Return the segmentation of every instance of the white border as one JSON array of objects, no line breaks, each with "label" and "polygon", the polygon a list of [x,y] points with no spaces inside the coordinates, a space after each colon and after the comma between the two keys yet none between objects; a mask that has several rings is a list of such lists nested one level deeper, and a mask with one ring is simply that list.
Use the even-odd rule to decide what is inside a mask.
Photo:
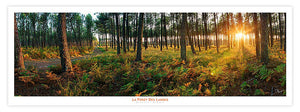
[{"label": "white border", "polygon": [[[293,84],[293,71],[293,34],[293,20],[292,18],[293,14],[292,7],[283,7],[279,6],[267,7],[255,7],[257,6],[249,7],[250,6],[244,7],[237,6],[227,7],[205,6],[111,6],[71,7],[67,6],[53,7],[46,6],[40,7],[21,7],[16,6],[12,7],[8,7],[8,105],[292,105],[293,101]],[[189,96],[173,97],[175,96],[161,97],[160,96],[154,97],[138,97],[141,98],[168,98],[168,102],[162,102],[158,103],[148,102],[140,103],[132,102],[132,98],[138,98],[136,97],[124,97],[108,96],[100,97],[102,96],[94,97],[63,97],[59,96],[55,97],[15,97],[14,94],[14,50],[14,25],[13,27],[14,19],[13,21],[14,12],[81,12],[79,11],[104,12],[287,12],[287,38],[287,59],[286,63],[287,67],[286,72],[287,86],[286,90],[287,92],[286,96],[274,97],[269,96],[265,97],[256,97],[252,96],[248,97],[243,96],[243,97],[230,96],[222,97],[213,97],[203,96],[199,97]]]}]

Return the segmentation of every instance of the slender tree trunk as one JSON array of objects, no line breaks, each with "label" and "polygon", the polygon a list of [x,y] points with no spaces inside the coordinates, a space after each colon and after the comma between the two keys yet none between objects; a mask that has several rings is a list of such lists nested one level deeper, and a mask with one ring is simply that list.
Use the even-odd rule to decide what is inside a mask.
[{"label": "slender tree trunk", "polygon": [[120,34],[119,21],[119,17],[118,13],[115,13],[116,22],[117,36],[117,55],[121,54],[120,53]]},{"label": "slender tree trunk", "polygon": [[166,22],[165,12],[164,14],[163,12],[163,18],[164,16],[163,22],[164,20],[163,24],[164,22],[164,29],[165,43],[166,49],[168,49],[168,43],[167,39],[168,41],[167,37],[168,39],[167,35]]},{"label": "slender tree trunk", "polygon": [[179,16],[178,18],[179,14],[177,12],[176,16],[177,14],[176,21],[177,23],[178,21],[177,28],[177,48],[179,49],[180,44],[179,46],[180,41],[179,36],[179,29],[180,31],[179,27],[178,23],[179,25]]},{"label": "slender tree trunk", "polygon": [[216,23],[217,22],[216,18],[217,20],[216,15],[216,13],[214,13],[214,21],[215,29],[216,39],[216,43],[217,53],[219,53],[219,49],[218,40],[218,31]]},{"label": "slender tree trunk", "polygon": [[284,51],[286,51],[286,13],[284,13]]},{"label": "slender tree trunk", "polygon": [[[173,35],[172,27],[170,27],[169,30],[171,34],[170,35],[170,47],[173,47],[173,42],[176,43],[172,40],[174,40]],[[171,19],[170,22],[171,20],[171,25],[170,26],[174,25],[172,23],[172,16]]]},{"label": "slender tree trunk", "polygon": [[125,28],[126,24],[125,26],[126,18],[126,13],[123,13],[123,27],[122,25],[123,29],[122,27],[123,31],[122,29],[123,33],[123,43],[122,48],[123,46],[123,52],[126,53],[126,26]]},{"label": "slender tree trunk", "polygon": [[258,24],[259,26],[257,19],[257,13],[254,13],[253,16],[253,22],[254,26],[253,24],[254,28],[255,38],[256,52],[256,57],[258,61],[260,58],[260,50],[259,37],[259,33]]},{"label": "slender tree trunk", "polygon": [[126,32],[127,36],[126,34],[127,40],[126,38],[127,42],[127,50],[129,53],[129,50],[130,40],[131,42],[130,38],[129,29],[130,31],[129,21],[128,12],[126,15],[127,20],[126,18],[126,25],[127,29],[126,27]]},{"label": "slender tree trunk", "polygon": [[186,25],[187,29],[186,28],[187,31],[185,32],[187,32],[189,44],[190,44],[191,48],[193,54],[196,54],[193,42],[192,37],[190,33],[190,29],[191,29],[189,24]]},{"label": "slender tree trunk", "polygon": [[105,25],[104,28],[105,32],[104,30],[105,37],[105,41],[106,51],[108,51],[108,40],[106,27]]},{"label": "slender tree trunk", "polygon": [[32,31],[33,35],[32,42],[32,47],[35,48],[36,47],[35,43],[37,43],[36,40],[37,36],[36,38],[36,32],[35,28],[36,24],[35,26],[35,20],[32,20],[34,21],[30,21],[32,22],[32,26],[33,32]]},{"label": "slender tree trunk", "polygon": [[144,13],[140,13],[139,18],[139,22],[138,35],[137,50],[136,61],[141,61],[142,59],[142,42],[143,30],[144,24],[143,26],[144,20]]},{"label": "slender tree trunk", "polygon": [[14,67],[17,69],[25,69],[23,56],[22,51],[21,44],[19,39],[18,30],[16,17],[16,13],[14,13],[14,38],[15,54],[14,52],[15,56],[14,58],[15,62]]},{"label": "slender tree trunk", "polygon": [[273,36],[272,23],[272,13],[269,13],[269,17],[268,15],[269,19],[269,23],[270,33],[270,38],[271,44],[270,42],[271,45],[269,46],[273,47]]},{"label": "slender tree trunk", "polygon": [[101,47],[101,42],[100,35],[101,35],[99,30],[98,35],[99,47]]},{"label": "slender tree trunk", "polygon": [[27,23],[26,31],[27,29],[26,33],[27,31],[27,46],[30,47],[31,46],[30,41],[31,43],[30,39],[31,41],[30,36],[30,30],[28,29],[30,29],[29,25],[29,21],[27,20],[26,24]]},{"label": "slender tree trunk", "polygon": [[180,51],[181,55],[181,59],[185,61],[186,61],[186,44],[185,40],[186,36],[186,29],[187,15],[186,13],[183,13],[182,16],[181,31],[181,36],[180,40],[181,52]]},{"label": "slender tree trunk", "polygon": [[136,34],[134,38],[134,51],[136,51],[137,38],[138,34],[138,14],[136,14],[136,19],[135,24]]},{"label": "slender tree trunk", "polygon": [[[80,24],[77,24],[78,32],[78,36],[79,44],[82,48],[83,44],[82,46],[81,32],[81,29]],[[99,44],[100,44],[100,43],[99,42]]]},{"label": "slender tree trunk", "polygon": [[163,13],[161,13],[161,20],[160,18],[161,22],[160,20],[161,24],[161,33],[160,46],[160,51],[162,51],[163,43],[162,44],[163,36]]},{"label": "slender tree trunk", "polygon": [[196,18],[196,22],[195,26],[196,30],[196,37],[198,41],[197,45],[199,50],[199,52],[201,52],[200,41],[200,33],[199,30],[202,31],[201,30],[201,26],[200,28],[198,31],[198,28],[199,24],[198,19],[198,13],[196,13],[196,17],[194,18]]},{"label": "slender tree trunk", "polygon": [[283,39],[282,34],[283,36],[282,26],[281,15],[283,14],[279,13],[279,29],[280,33],[279,31],[280,35],[280,49],[282,49],[283,45]]},{"label": "slender tree trunk", "polygon": [[[171,18],[172,22],[172,27],[173,25],[171,32],[173,32],[172,35],[173,33],[172,37],[173,35],[173,40],[174,50],[176,47],[176,36],[175,31],[174,18],[174,12],[172,15],[172,20]],[[178,24],[179,24],[179,23],[178,22]]]},{"label": "slender tree trunk", "polygon": [[267,22],[268,18],[268,14],[266,13],[261,13],[261,17],[260,15],[261,19],[261,63],[262,61],[265,65],[268,64],[268,36],[269,38],[268,33],[268,24]]},{"label": "slender tree trunk", "polygon": [[113,19],[113,14],[111,20],[110,18],[111,26],[111,31],[112,37],[110,38],[111,42],[111,48],[115,49],[114,48],[114,43],[115,33]]},{"label": "slender tree trunk", "polygon": [[205,13],[201,14],[203,15],[204,29],[205,34],[204,32],[205,36],[205,40],[204,38],[205,41],[204,43],[205,47],[205,50],[207,50],[208,44],[208,38],[207,25],[207,14]]},{"label": "slender tree trunk", "polygon": [[[146,29],[144,32],[145,33],[144,36],[145,34],[144,41],[144,45],[145,51],[148,47],[148,33]],[[146,24],[145,22],[144,24]],[[144,25],[144,27],[145,27],[145,26]]]},{"label": "slender tree trunk", "polygon": [[66,14],[64,13],[59,13],[58,17],[59,19],[58,29],[58,33],[60,41],[59,40],[60,48],[59,46],[60,52],[61,61],[62,71],[65,72],[73,72],[72,67],[72,63],[71,63],[69,51],[67,42],[66,25]]},{"label": "slender tree trunk", "polygon": [[226,22],[227,30],[227,35],[228,39],[227,42],[228,40],[227,45],[228,49],[230,49],[230,39],[231,41],[230,36],[229,30],[230,32],[229,27],[230,27],[229,20],[229,15],[230,14],[226,13],[227,17],[226,16],[227,20]]}]

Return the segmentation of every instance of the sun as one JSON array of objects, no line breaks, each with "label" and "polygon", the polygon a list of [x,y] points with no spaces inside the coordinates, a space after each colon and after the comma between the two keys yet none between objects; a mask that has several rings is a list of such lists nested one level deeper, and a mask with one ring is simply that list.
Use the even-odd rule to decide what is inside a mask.
[{"label": "sun", "polygon": [[240,40],[243,36],[244,38],[244,34],[242,33],[236,33],[236,35],[235,35],[237,39],[239,39]]}]

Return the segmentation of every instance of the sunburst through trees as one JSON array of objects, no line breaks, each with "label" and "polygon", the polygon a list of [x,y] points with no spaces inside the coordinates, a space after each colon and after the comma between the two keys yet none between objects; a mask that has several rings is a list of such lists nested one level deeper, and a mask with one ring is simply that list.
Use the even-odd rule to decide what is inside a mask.
[{"label": "sunburst through trees", "polygon": [[30,96],[36,95],[61,96],[173,96],[230,96],[251,95],[284,96],[286,89],[286,13],[242,13],[220,12],[190,12],[186,13],[164,12],[157,13],[129,12],[112,13],[96,12],[91,14],[79,13],[15,13],[14,31],[15,47],[15,95]]}]

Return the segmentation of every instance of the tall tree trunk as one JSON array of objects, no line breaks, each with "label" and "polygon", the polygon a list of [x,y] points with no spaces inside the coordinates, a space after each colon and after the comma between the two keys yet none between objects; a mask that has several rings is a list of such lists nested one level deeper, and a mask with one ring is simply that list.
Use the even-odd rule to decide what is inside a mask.
[{"label": "tall tree trunk", "polygon": [[161,20],[160,18],[161,22],[160,20],[161,26],[161,33],[160,46],[160,51],[162,51],[163,43],[162,44],[163,40],[162,42],[163,38],[163,13],[161,13]]},{"label": "tall tree trunk", "polygon": [[217,53],[219,53],[219,49],[218,36],[218,31],[216,23],[217,22],[216,13],[214,13],[214,21],[215,29],[216,39],[216,43]]},{"label": "tall tree trunk", "polygon": [[35,48],[36,47],[35,43],[37,43],[36,40],[36,32],[35,27],[36,25],[35,22],[36,24],[35,19],[30,22],[32,22],[32,26],[33,32],[32,31],[33,35],[32,42],[32,47]]},{"label": "tall tree trunk", "polygon": [[116,22],[117,36],[117,55],[121,54],[120,53],[120,34],[119,21],[119,17],[118,13],[115,13]]},{"label": "tall tree trunk", "polygon": [[[144,32],[145,37],[144,38],[144,45],[145,51],[148,47],[148,33],[146,29]],[[144,24],[146,24],[145,22]],[[144,25],[144,27],[145,27],[145,26]]]},{"label": "tall tree trunk", "polygon": [[280,12],[279,14],[279,29],[280,33],[279,31],[280,35],[280,46],[281,50],[283,46],[283,39],[282,35],[283,35],[282,27],[281,14]]},{"label": "tall tree trunk", "polygon": [[[172,20],[171,18],[172,22],[172,27],[173,25],[171,32],[174,32],[172,33],[171,34],[173,37],[173,41],[174,49],[176,49],[176,38],[175,31],[174,18],[174,12],[172,15]],[[178,24],[179,24],[179,23],[178,22]]]},{"label": "tall tree trunk", "polygon": [[[80,24],[77,24],[78,32],[78,36],[79,44],[82,48],[83,44],[82,46],[81,32],[81,28]],[[100,44],[100,43],[99,42],[99,44]]]},{"label": "tall tree trunk", "polygon": [[271,44],[270,42],[271,45],[269,46],[273,47],[273,36],[272,23],[272,13],[269,13],[269,17],[268,15],[269,19],[269,23],[270,33],[270,38]]},{"label": "tall tree trunk", "polygon": [[259,37],[259,33],[258,24],[259,26],[257,19],[257,13],[254,13],[253,16],[253,22],[254,26],[253,24],[254,28],[255,38],[256,52],[256,57],[258,61],[260,58],[260,50]]},{"label": "tall tree trunk", "polygon": [[187,30],[186,28],[187,32],[186,30],[188,36],[188,40],[191,47],[192,53],[195,54],[196,54],[193,42],[192,37],[190,33],[190,28],[191,30],[190,26],[192,26],[187,23],[187,26],[186,24]]},{"label": "tall tree trunk", "polygon": [[58,33],[60,41],[59,40],[60,48],[59,46],[61,60],[62,72],[73,72],[72,67],[72,63],[71,63],[69,51],[67,42],[66,25],[66,14],[64,13],[59,13],[58,17],[59,19],[58,29]]},{"label": "tall tree trunk", "polygon": [[127,39],[126,34],[126,26],[125,28],[126,24],[125,26],[126,18],[126,13],[123,13],[123,27],[122,25],[123,29],[122,27],[123,31],[122,29],[123,33],[123,43],[122,48],[123,46],[123,52],[126,53],[126,37]]},{"label": "tall tree trunk", "polygon": [[146,14],[145,20],[143,24],[145,29],[143,33],[144,37],[143,40],[144,38],[144,45],[145,51],[148,47],[148,31],[146,30],[149,30],[145,28],[147,28],[146,25],[147,27],[147,22],[146,22],[148,18],[148,16],[147,18],[148,14]]},{"label": "tall tree trunk", "polygon": [[114,26],[113,17],[114,16],[113,14],[111,20],[110,18],[111,22],[110,20],[111,24],[111,30],[112,34],[111,41],[111,46],[114,50],[115,46],[114,48],[115,35],[115,30]]},{"label": "tall tree trunk", "polygon": [[227,38],[228,36],[227,45],[228,49],[230,49],[230,41],[231,43],[230,39],[231,41],[230,36],[229,30],[230,32],[229,27],[230,27],[229,24],[230,26],[229,21],[229,15],[230,14],[226,13],[227,17],[225,18],[227,19],[226,22],[227,31],[226,29],[227,33]]},{"label": "tall tree trunk", "polygon": [[104,27],[105,40],[106,51],[108,51],[108,40],[107,33],[106,24]]},{"label": "tall tree trunk", "polygon": [[186,13],[183,13],[182,16],[181,31],[181,36],[180,40],[181,52],[180,51],[181,55],[181,59],[185,61],[186,61],[186,44],[185,40],[186,36],[186,29],[187,15]]},{"label": "tall tree trunk", "polygon": [[266,13],[261,13],[261,63],[262,61],[265,65],[268,64],[268,36],[269,38],[268,33],[268,24],[267,22],[268,18],[268,14]]},{"label": "tall tree trunk", "polygon": [[136,34],[134,38],[134,51],[136,51],[137,38],[138,34],[138,14],[136,13],[135,26]]},{"label": "tall tree trunk", "polygon": [[163,18],[164,23],[163,21],[164,25],[164,29],[165,43],[166,49],[168,49],[168,42],[167,39],[168,41],[167,37],[168,39],[167,34],[166,23],[166,19],[165,14],[167,13],[163,13],[164,19]]},{"label": "tall tree trunk", "polygon": [[205,47],[205,50],[207,50],[208,44],[208,37],[207,24],[207,13],[202,13],[203,17],[201,18],[203,18],[204,26],[204,30],[205,34],[204,32],[205,36],[205,40],[204,38],[205,41],[204,43]]},{"label": "tall tree trunk", "polygon": [[31,44],[30,41],[31,43],[30,39],[31,41],[30,36],[30,30],[28,29],[30,29],[29,25],[29,21],[27,20],[26,24],[27,24],[26,30],[27,34],[27,45],[28,47],[32,45]]},{"label": "tall tree trunk", "polygon": [[98,35],[99,47],[101,47],[101,42],[100,35],[101,35],[99,30]]},{"label": "tall tree trunk", "polygon": [[198,27],[199,26],[198,22],[199,24],[198,19],[198,13],[196,13],[196,18],[195,16],[196,20],[195,29],[196,27],[195,31],[196,29],[196,36],[198,43],[197,44],[199,51],[200,52],[201,52],[200,41],[200,34],[199,30],[201,31],[201,26],[200,28],[198,31]]},{"label": "tall tree trunk", "polygon": [[286,51],[286,13],[284,13],[284,51]]},{"label": "tall tree trunk", "polygon": [[179,46],[180,41],[179,36],[179,29],[180,31],[179,27],[178,23],[179,25],[179,16],[178,18],[179,14],[177,12],[176,16],[177,14],[176,21],[177,23],[178,21],[177,28],[177,48],[179,49],[180,44]]},{"label": "tall tree trunk", "polygon": [[71,30],[73,31],[74,35],[74,40],[75,38],[77,48],[79,48],[78,44],[78,40],[76,35],[77,33],[75,29],[74,30],[73,22],[71,22]]},{"label": "tall tree trunk", "polygon": [[127,39],[127,51],[129,51],[129,47],[131,39],[130,41],[130,33],[129,35],[130,31],[129,33],[130,29],[129,22],[128,12],[126,15],[127,20],[126,18],[126,28],[127,26],[126,31],[127,37],[126,35]]},{"label": "tall tree trunk", "polygon": [[137,50],[136,61],[141,61],[142,59],[142,44],[143,30],[144,24],[143,26],[144,20],[144,13],[140,13],[139,18],[139,22],[138,35]]},{"label": "tall tree trunk", "polygon": [[23,56],[22,51],[21,44],[19,39],[18,30],[16,17],[16,13],[14,13],[14,41],[15,51],[14,55],[15,54],[14,58],[15,62],[14,67],[17,69],[25,69]]}]

